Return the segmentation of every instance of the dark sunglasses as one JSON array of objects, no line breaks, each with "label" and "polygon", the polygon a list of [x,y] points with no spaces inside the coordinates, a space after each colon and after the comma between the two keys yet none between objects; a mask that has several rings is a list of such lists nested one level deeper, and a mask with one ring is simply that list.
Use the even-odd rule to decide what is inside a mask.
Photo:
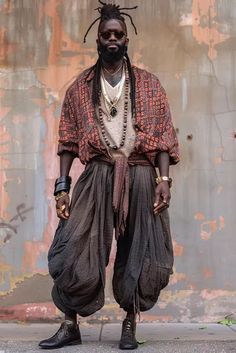
[{"label": "dark sunglasses", "polygon": [[100,36],[105,40],[108,40],[110,38],[111,34],[115,34],[113,35],[117,38],[116,39],[120,40],[121,39],[125,36],[127,35],[122,31],[106,31],[104,32],[100,32]]}]

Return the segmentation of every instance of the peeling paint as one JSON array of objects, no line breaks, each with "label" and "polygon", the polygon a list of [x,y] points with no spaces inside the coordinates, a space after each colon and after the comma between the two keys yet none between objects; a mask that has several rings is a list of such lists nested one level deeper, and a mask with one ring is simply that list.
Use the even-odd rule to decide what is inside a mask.
[{"label": "peeling paint", "polygon": [[171,276],[170,281],[170,285],[172,285],[176,284],[181,281],[185,281],[187,279],[187,275],[185,273],[181,273],[173,272],[175,273]]},{"label": "peeling paint", "polygon": [[0,28],[0,43],[4,43],[7,45],[3,46],[0,46],[0,63],[4,63],[7,57],[16,49],[16,45],[8,42],[6,29],[1,27]]},{"label": "peeling paint", "polygon": [[220,230],[224,229],[225,225],[225,218],[222,216],[220,216],[219,219],[219,230]]},{"label": "peeling paint", "polygon": [[204,268],[203,270],[203,274],[205,278],[210,278],[214,275],[213,274],[212,270],[208,268]]},{"label": "peeling paint", "polygon": [[26,321],[47,321],[47,322],[51,320],[55,321],[57,317],[60,318],[58,311],[52,303],[32,303],[30,304],[24,304],[15,306],[11,306],[6,308],[0,308],[0,320],[4,320],[5,319],[9,320]]},{"label": "peeling paint", "polygon": [[212,221],[203,222],[201,225],[201,238],[204,240],[209,240],[211,238],[212,234],[216,232],[217,230],[217,224],[216,220],[212,220]]},{"label": "peeling paint", "polygon": [[214,300],[220,297],[224,297],[229,298],[235,295],[235,293],[229,291],[223,290],[210,290],[204,289],[206,290],[201,291],[200,296],[204,299],[210,300]]},{"label": "peeling paint", "polygon": [[200,221],[205,219],[205,217],[201,212],[197,212],[199,213],[196,213],[194,217],[195,219]]},{"label": "peeling paint", "polygon": [[177,241],[173,240],[173,244],[174,254],[175,258],[177,256],[182,256],[184,251],[184,247],[176,242]]},{"label": "peeling paint", "polygon": [[229,34],[221,33],[219,29],[221,24],[217,21],[216,0],[193,0],[192,7],[192,15],[193,21],[192,30],[193,36],[199,44],[205,43],[209,48],[208,53],[208,57],[212,60],[216,59],[217,55],[217,51],[216,49],[217,45],[225,41],[230,38]]},{"label": "peeling paint", "polygon": [[195,214],[194,219],[200,221],[205,221],[200,224],[200,233],[201,239],[205,240],[209,240],[213,234],[217,232],[217,231],[221,231],[225,226],[225,219],[223,216],[219,216],[219,219],[217,220],[206,220],[204,214],[203,214],[199,212]]},{"label": "peeling paint", "polygon": [[193,17],[192,13],[188,13],[186,14],[182,14],[181,16],[179,25],[182,26],[192,26],[193,24]]}]

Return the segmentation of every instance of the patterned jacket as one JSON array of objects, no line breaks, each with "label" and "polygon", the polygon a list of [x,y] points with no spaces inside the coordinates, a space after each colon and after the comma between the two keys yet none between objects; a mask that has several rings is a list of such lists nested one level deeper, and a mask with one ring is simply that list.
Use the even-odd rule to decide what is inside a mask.
[{"label": "patterned jacket", "polygon": [[[134,149],[134,154],[144,154],[154,166],[157,154],[159,151],[167,151],[170,157],[170,164],[176,164],[179,160],[179,153],[177,137],[173,126],[167,97],[165,91],[156,76],[146,71],[133,66],[134,74],[136,79],[135,84],[136,88],[135,93],[136,112],[133,119],[136,132],[136,137]],[[58,153],[59,155],[65,151],[69,151],[75,154],[84,165],[94,157],[103,155],[110,159],[107,149],[101,141],[97,125],[98,121],[96,115],[95,108],[92,102],[92,82],[94,75],[94,70],[88,75],[90,68],[81,73],[78,77],[67,90],[63,104],[59,128],[59,138]]]}]

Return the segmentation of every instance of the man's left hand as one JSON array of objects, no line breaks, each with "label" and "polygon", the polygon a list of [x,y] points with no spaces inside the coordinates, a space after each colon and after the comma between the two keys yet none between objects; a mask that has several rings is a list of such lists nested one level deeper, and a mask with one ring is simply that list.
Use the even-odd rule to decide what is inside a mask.
[{"label": "man's left hand", "polygon": [[169,203],[171,198],[170,190],[168,181],[163,181],[157,185],[156,190],[156,194],[154,206],[154,214],[158,214],[169,207]]}]

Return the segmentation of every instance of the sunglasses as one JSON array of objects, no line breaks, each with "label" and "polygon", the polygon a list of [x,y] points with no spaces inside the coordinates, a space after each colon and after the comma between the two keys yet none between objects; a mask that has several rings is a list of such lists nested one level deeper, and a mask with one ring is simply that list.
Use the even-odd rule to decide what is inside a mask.
[{"label": "sunglasses", "polygon": [[108,40],[110,38],[111,34],[115,34],[114,35],[118,41],[119,40],[121,39],[125,36],[127,35],[122,31],[106,31],[104,32],[100,32],[100,36],[105,40]]}]

